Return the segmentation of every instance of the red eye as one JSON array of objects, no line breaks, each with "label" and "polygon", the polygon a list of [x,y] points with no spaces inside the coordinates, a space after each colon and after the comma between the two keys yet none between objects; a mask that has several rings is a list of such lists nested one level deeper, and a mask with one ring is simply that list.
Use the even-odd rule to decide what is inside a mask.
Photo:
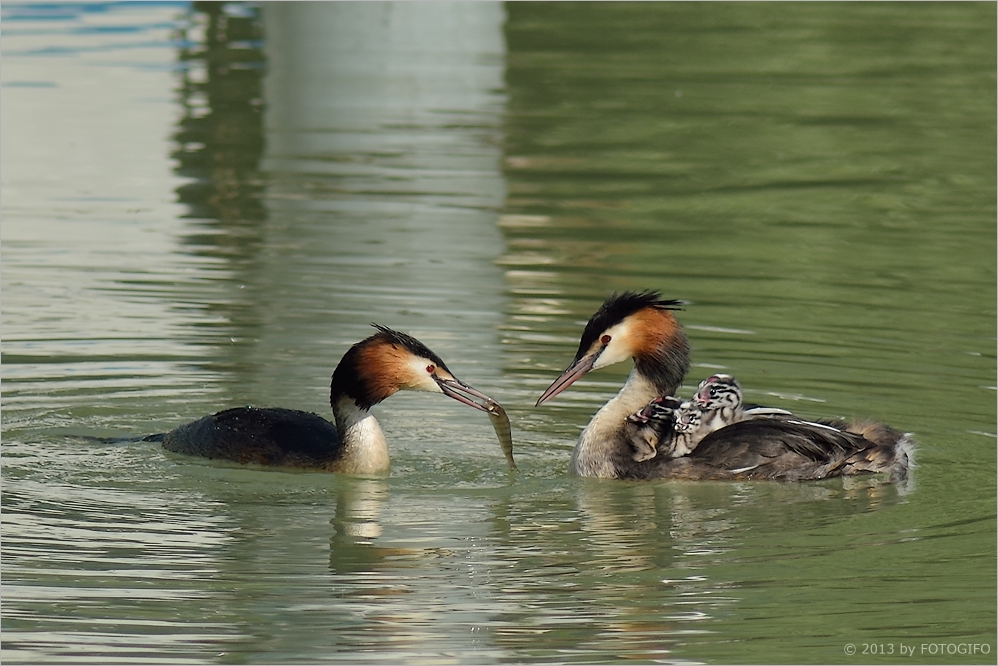
[{"label": "red eye", "polygon": [[601,338],[601,342],[603,345],[607,345],[611,340],[611,336],[609,335],[603,335]]},{"label": "red eye", "polygon": [[426,366],[426,370],[428,374],[433,374],[435,370],[435,366],[431,364],[431,365]]}]

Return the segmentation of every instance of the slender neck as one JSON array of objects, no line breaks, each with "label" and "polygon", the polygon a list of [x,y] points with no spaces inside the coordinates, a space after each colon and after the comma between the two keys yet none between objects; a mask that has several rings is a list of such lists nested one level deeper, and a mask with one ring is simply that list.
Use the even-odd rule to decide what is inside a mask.
[{"label": "slender neck", "polygon": [[340,442],[337,456],[332,466],[334,472],[358,475],[383,475],[389,471],[390,461],[387,443],[383,432],[374,416],[366,409],[358,407],[354,399],[345,395],[333,397],[331,401]]},{"label": "slender neck", "polygon": [[616,461],[621,456],[630,456],[626,417],[638,411],[661,394],[656,382],[650,380],[635,366],[622,389],[596,413],[581,435],[572,455],[572,470],[580,476],[611,478],[618,476]]},{"label": "slender neck", "polygon": [[660,342],[655,348],[635,357],[635,370],[649,382],[655,385],[657,392],[656,396],[673,395],[682,383],[684,377],[690,366],[690,345],[684,331],[680,328],[676,328],[669,337]]}]

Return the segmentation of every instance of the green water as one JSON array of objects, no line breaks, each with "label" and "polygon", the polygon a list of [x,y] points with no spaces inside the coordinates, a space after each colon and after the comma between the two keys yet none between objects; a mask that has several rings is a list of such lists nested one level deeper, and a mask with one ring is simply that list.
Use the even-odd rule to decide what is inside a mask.
[{"label": "green water", "polygon": [[[275,663],[993,663],[995,658],[996,13],[989,3],[483,3],[366,3],[43,5],[4,3],[2,127],[3,660],[11,662]],[[583,324],[610,291],[647,288],[689,301],[679,316],[694,346],[688,387],[720,368],[739,377],[749,399],[814,416],[867,416],[915,433],[919,466],[909,488],[836,480],[816,484],[628,482],[577,479],[568,474],[568,455],[581,428],[622,383],[627,367],[594,373],[541,409],[533,401],[573,357]],[[348,345],[368,335],[373,321],[413,333],[444,358],[456,375],[503,402],[512,420],[520,474],[509,476],[487,418],[435,395],[398,395],[376,409],[393,453],[391,476],[382,481],[242,468],[171,455],[150,444],[103,445],[79,436],[147,435],[234,404],[279,405],[326,413],[329,374]]]}]

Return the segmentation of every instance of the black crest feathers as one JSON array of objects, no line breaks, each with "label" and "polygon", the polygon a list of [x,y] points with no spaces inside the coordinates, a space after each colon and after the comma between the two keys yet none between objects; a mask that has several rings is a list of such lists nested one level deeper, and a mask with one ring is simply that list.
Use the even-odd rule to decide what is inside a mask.
[{"label": "black crest feathers", "polygon": [[608,297],[593,316],[589,320],[581,337],[579,349],[576,356],[576,360],[581,358],[604,331],[622,321],[627,317],[645,308],[651,307],[668,310],[679,310],[685,302],[681,300],[671,299],[662,299],[660,292],[651,290],[638,292],[626,291],[619,294],[615,292]]},{"label": "black crest feathers", "polygon": [[405,333],[400,332],[375,323],[370,324],[380,332],[357,344],[369,343],[376,340],[381,340],[403,348],[415,355],[421,357],[426,358],[432,361],[439,367],[450,372],[442,359],[417,339]]}]

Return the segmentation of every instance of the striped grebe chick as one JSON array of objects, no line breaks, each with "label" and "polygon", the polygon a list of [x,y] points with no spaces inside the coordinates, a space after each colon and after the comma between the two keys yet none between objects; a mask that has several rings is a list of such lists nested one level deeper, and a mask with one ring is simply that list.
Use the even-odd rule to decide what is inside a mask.
[{"label": "striped grebe chick", "polygon": [[[743,406],[741,387],[737,380],[729,375],[717,374],[702,380],[691,399],[683,402],[672,396],[663,396],[654,399],[640,411],[627,417],[628,422],[639,424],[631,443],[636,451],[632,459],[639,462],[652,459],[660,452],[669,457],[674,458],[687,455],[694,450],[700,440],[712,432],[744,418],[747,413]],[[778,412],[790,415],[789,411],[764,409],[766,414]]]}]

